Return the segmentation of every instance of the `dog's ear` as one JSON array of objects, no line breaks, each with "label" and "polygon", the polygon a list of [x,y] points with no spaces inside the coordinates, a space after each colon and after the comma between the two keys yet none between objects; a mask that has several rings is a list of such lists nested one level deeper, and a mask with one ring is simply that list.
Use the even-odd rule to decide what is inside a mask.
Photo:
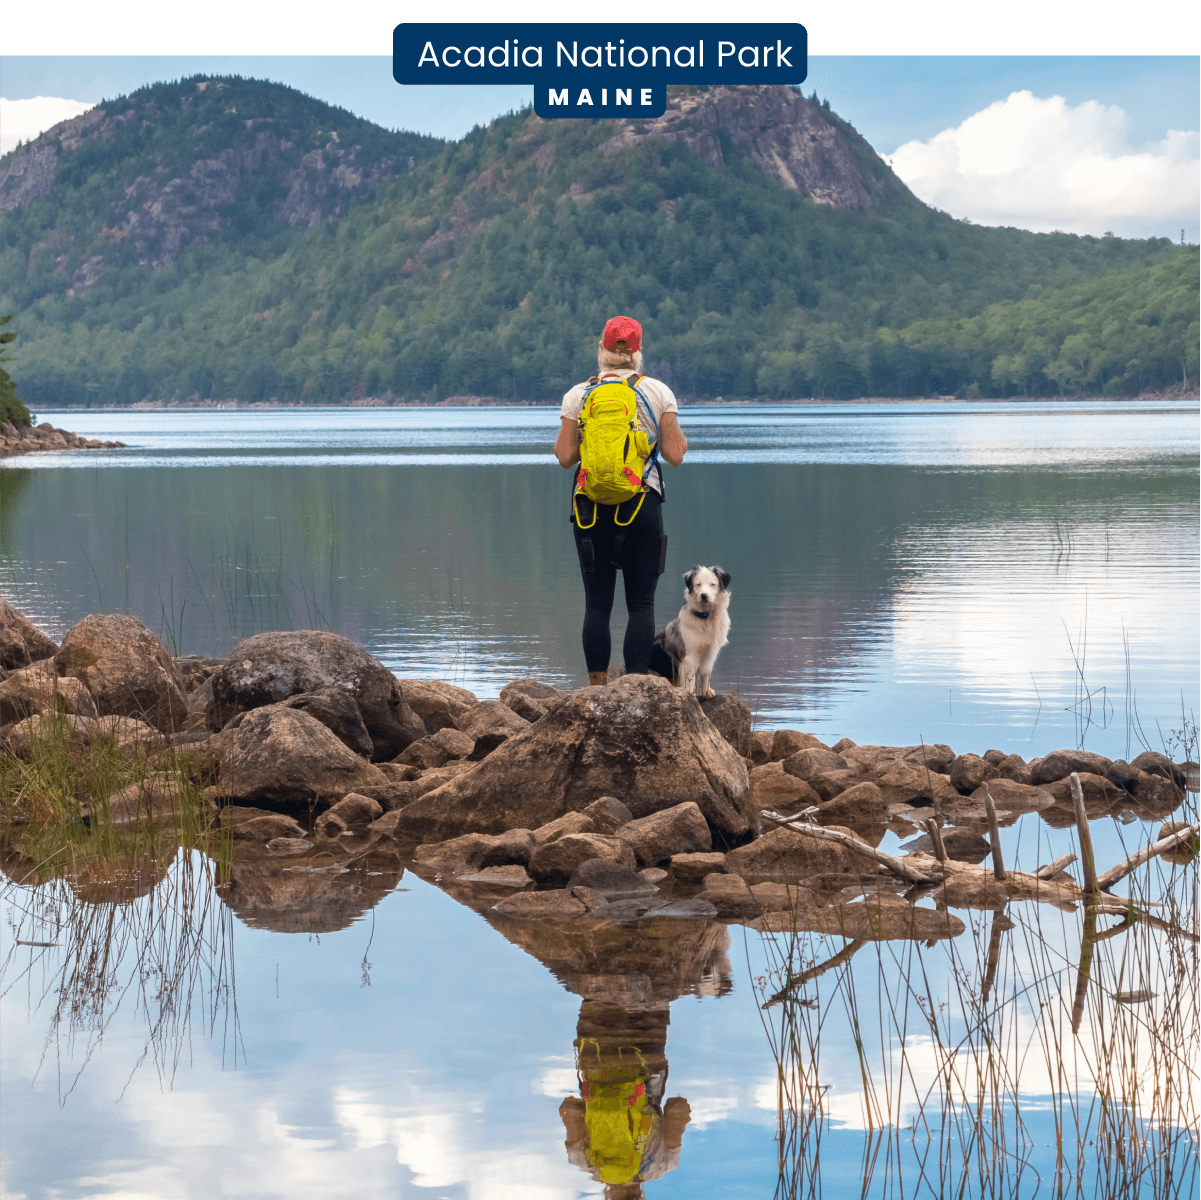
[{"label": "dog's ear", "polygon": [[725,571],[720,567],[714,567],[713,569],[718,579],[720,587],[722,591],[728,591],[732,578],[730,574]]},{"label": "dog's ear", "polygon": [[693,582],[699,568],[694,567],[683,575],[683,579],[685,583],[687,592],[691,592]]}]

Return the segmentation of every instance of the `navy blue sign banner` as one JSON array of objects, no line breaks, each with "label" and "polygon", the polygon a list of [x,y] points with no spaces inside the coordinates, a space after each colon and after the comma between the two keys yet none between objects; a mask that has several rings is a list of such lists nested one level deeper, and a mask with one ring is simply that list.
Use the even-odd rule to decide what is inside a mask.
[{"label": "navy blue sign banner", "polygon": [[403,23],[395,27],[393,41],[393,75],[399,84],[468,84],[533,83],[536,113],[543,117],[660,116],[665,110],[667,84],[800,84],[807,73],[807,35],[804,26],[794,23],[730,24],[455,24]]}]

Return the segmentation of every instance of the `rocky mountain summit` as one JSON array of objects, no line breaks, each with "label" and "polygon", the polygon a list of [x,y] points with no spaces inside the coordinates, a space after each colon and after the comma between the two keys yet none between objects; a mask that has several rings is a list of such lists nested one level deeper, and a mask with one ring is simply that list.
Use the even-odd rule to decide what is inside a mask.
[{"label": "rocky mountain summit", "polygon": [[402,174],[443,144],[437,139],[388,131],[280,85],[239,79],[194,77],[174,84],[158,84],[106,103],[48,130],[0,160],[0,215],[24,210],[55,191],[65,196],[87,192],[87,215],[82,221],[57,221],[33,247],[26,266],[31,274],[45,258],[69,299],[96,287],[110,263],[131,261],[153,270],[175,261],[185,245],[269,230],[274,226],[307,227],[343,216],[352,196],[365,194],[373,184]]}]

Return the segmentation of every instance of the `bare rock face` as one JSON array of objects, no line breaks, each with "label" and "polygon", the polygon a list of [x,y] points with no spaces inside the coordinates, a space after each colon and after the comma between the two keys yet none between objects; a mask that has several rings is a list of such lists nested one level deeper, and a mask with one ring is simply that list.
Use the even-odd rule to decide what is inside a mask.
[{"label": "bare rock face", "polygon": [[700,704],[706,716],[718,731],[740,756],[747,757],[750,751],[752,713],[739,696],[732,694],[719,694],[714,696],[700,699]]},{"label": "bare rock face", "polygon": [[1072,773],[1087,773],[1103,777],[1112,765],[1111,759],[1087,751],[1071,749],[1060,749],[1030,764],[1031,768],[1030,784],[1037,785],[1051,783],[1065,779]]},{"label": "bare rock face", "polygon": [[857,131],[794,89],[767,85],[745,85],[669,93],[668,108],[663,117],[624,128],[600,148],[609,155],[651,138],[666,138],[687,146],[712,167],[721,167],[732,149],[746,155],[766,177],[778,180],[785,188],[809,195],[816,202],[846,212],[880,204],[885,198],[911,195]]},{"label": "bare rock face", "polygon": [[306,712],[327,727],[343,744],[356,753],[366,758],[372,758],[374,744],[363,720],[360,710],[353,697],[344,692],[325,691],[321,692],[308,692],[292,696],[282,702],[287,707]]},{"label": "bare rock face", "polygon": [[5,725],[41,712],[61,712],[87,717],[98,717],[96,706],[89,692],[77,679],[57,677],[51,660],[42,660],[30,666],[15,671],[0,683],[0,725]]},{"label": "bare rock face", "polygon": [[507,740],[476,767],[414,803],[403,812],[398,834],[416,841],[447,838],[468,830],[494,833],[510,827],[538,828],[568,811],[582,811],[602,796],[614,796],[637,818],[690,800],[696,803],[711,828],[733,843],[754,833],[757,822],[744,763],[707,720],[695,698],[655,676],[626,676],[606,687],[583,689],[556,705],[541,721]]},{"label": "bare rock face", "polygon": [[205,713],[209,728],[216,733],[236,715],[306,693],[332,693],[344,695],[355,701],[372,744],[372,759],[390,760],[427,732],[421,719],[405,701],[399,681],[379,661],[347,639],[332,633],[316,631],[294,631],[257,634],[238,644],[229,659],[212,677],[213,699]]},{"label": "bare rock face", "polygon": [[469,690],[439,681],[400,679],[399,684],[406,702],[422,720],[429,734],[433,734],[444,728],[456,728],[455,719],[462,712],[478,703],[478,698]]},{"label": "bare rock face", "polygon": [[77,679],[88,689],[100,715],[126,716],[142,720],[165,734],[182,728],[188,709],[180,677],[169,654],[149,629],[134,617],[113,614],[87,616],[69,630],[53,659],[57,675]]},{"label": "bare rock face", "polygon": [[58,650],[58,645],[38,629],[4,599],[0,596],[0,667],[9,670],[20,669],[40,660],[52,658]]},{"label": "bare rock face", "polygon": [[623,824],[616,832],[616,836],[629,843],[640,866],[652,866],[669,859],[676,854],[709,852],[713,847],[709,826],[695,803],[688,802]]},{"label": "bare rock face", "polygon": [[382,772],[346,747],[327,727],[305,712],[272,704],[248,713],[238,726],[223,735],[225,746],[217,787],[218,795],[251,803],[267,803],[292,806],[307,805],[321,799],[337,799],[350,793],[390,783]]}]

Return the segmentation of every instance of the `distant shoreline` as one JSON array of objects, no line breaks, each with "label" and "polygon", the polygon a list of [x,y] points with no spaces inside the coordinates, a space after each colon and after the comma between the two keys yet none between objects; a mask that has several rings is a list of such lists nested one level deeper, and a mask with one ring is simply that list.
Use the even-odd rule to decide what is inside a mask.
[{"label": "distant shoreline", "polygon": [[[393,408],[416,409],[495,407],[500,408],[558,408],[561,400],[517,401],[495,397],[468,395],[430,403],[414,401],[361,399],[323,403],[288,403],[273,401],[246,403],[234,399],[222,401],[145,401],[127,405],[109,404],[80,405],[76,404],[49,405],[41,408],[41,412],[153,412],[310,410],[340,408]],[[787,399],[697,400],[678,397],[682,408],[728,406],[835,406],[964,403],[968,404],[1078,402],[1096,403],[1161,402],[1200,402],[1201,394],[1198,389],[1174,389],[1123,396],[1061,395],[957,398],[953,395],[921,398],[867,397],[848,399],[802,398]]]}]

